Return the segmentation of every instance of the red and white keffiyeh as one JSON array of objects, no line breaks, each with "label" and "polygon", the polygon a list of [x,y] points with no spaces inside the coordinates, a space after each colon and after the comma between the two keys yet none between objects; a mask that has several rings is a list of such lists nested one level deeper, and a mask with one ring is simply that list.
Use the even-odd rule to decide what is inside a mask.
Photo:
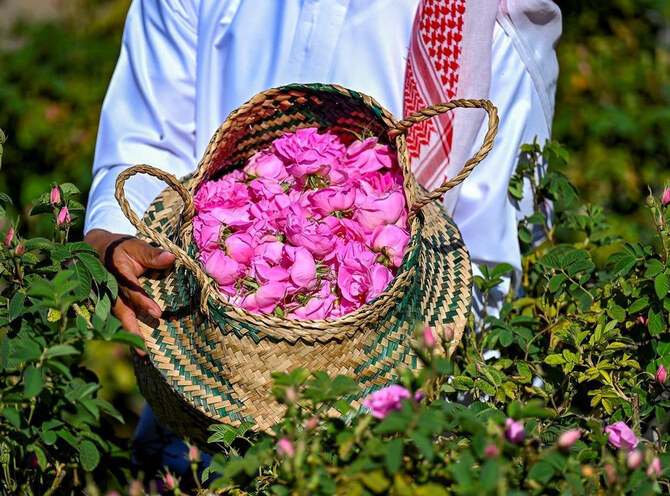
[{"label": "red and white keffiyeh", "polygon": [[[404,99],[404,115],[408,115],[424,107],[458,98],[487,98],[490,84],[491,54],[491,44],[495,20],[498,10],[498,0],[421,0],[417,11],[409,47],[405,80]],[[469,110],[458,114],[453,112],[413,125],[408,134],[407,143],[415,174],[420,183],[428,189],[436,188],[448,177],[455,175],[466,160],[484,115],[483,112]]]}]

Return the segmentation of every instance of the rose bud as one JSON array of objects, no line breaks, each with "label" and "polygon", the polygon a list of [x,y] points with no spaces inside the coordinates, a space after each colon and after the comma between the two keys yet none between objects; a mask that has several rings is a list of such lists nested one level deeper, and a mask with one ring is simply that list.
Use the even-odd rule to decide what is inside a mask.
[{"label": "rose bud", "polygon": [[189,447],[188,456],[188,458],[191,463],[198,463],[200,460],[200,455],[199,451],[197,447],[193,445]]},{"label": "rose bud", "polygon": [[61,200],[60,190],[59,190],[58,186],[55,186],[52,190],[50,196],[50,200],[52,205],[56,205],[60,204]]},{"label": "rose bud", "polygon": [[507,418],[506,423],[506,429],[505,433],[506,437],[510,442],[514,443],[518,443],[524,440],[525,436],[524,428],[522,423],[514,420],[511,418]]},{"label": "rose bud", "polygon": [[658,369],[655,375],[656,380],[661,384],[665,383],[667,379],[667,372],[664,366],[662,364]]},{"label": "rose bud", "polygon": [[446,325],[444,331],[444,337],[446,341],[452,341],[454,338],[454,334],[453,327],[450,325]]},{"label": "rose bud", "polygon": [[660,459],[656,456],[655,456],[649,466],[646,473],[648,477],[660,477],[662,474],[662,469]]},{"label": "rose bud", "polygon": [[16,249],[16,254],[17,256],[21,256],[24,252],[24,246],[23,244],[19,244]]},{"label": "rose bud", "polygon": [[581,435],[581,430],[569,430],[562,433],[558,439],[557,444],[561,448],[566,449],[572,446],[576,441],[580,439]]},{"label": "rose bud", "polygon": [[319,419],[316,417],[311,417],[305,421],[304,424],[304,428],[307,430],[312,430],[316,429],[319,425]]},{"label": "rose bud", "polygon": [[5,244],[8,248],[10,246],[14,236],[14,229],[12,228],[10,228],[7,233],[6,237],[5,238]]},{"label": "rose bud", "polygon": [[423,331],[422,338],[424,346],[428,348],[433,348],[436,343],[436,338],[434,333],[431,327],[425,326]]},{"label": "rose bud", "polygon": [[164,478],[164,482],[166,486],[166,488],[172,491],[176,489],[177,489],[178,483],[174,477],[173,477],[169,472],[165,474]]},{"label": "rose bud", "polygon": [[57,222],[56,222],[58,226],[65,224],[69,224],[71,222],[71,218],[67,207],[63,207],[60,211],[57,217]]},{"label": "rose bud", "polygon": [[609,464],[606,464],[604,468],[606,473],[608,477],[608,481],[610,485],[614,485],[616,482],[617,478],[615,469]]},{"label": "rose bud", "polygon": [[295,449],[292,443],[289,439],[285,438],[281,438],[278,442],[277,447],[277,454],[281,457],[287,457],[292,458],[295,454]]},{"label": "rose bud", "polygon": [[497,458],[500,454],[499,448],[494,444],[489,444],[485,449],[484,456],[487,458]]},{"label": "rose bud", "polygon": [[294,403],[298,401],[298,394],[296,390],[293,386],[289,386],[286,390],[285,394],[286,398],[290,403]]},{"label": "rose bud", "polygon": [[670,203],[670,188],[665,188],[665,189],[662,196],[662,203],[664,206]]},{"label": "rose bud", "polygon": [[639,450],[635,449],[630,451],[629,452],[626,457],[626,463],[629,469],[634,470],[638,469],[641,465],[643,460],[643,455]]}]

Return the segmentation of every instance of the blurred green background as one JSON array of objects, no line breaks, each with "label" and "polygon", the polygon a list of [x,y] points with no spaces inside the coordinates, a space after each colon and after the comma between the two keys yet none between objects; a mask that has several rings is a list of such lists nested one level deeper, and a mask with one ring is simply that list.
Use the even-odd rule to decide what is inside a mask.
[{"label": "blurred green background", "polygon": [[[584,201],[605,205],[613,232],[631,241],[652,241],[652,233],[643,204],[649,185],[658,192],[670,176],[670,0],[618,0],[590,2],[571,0],[558,2],[564,14],[564,33],[558,49],[561,71],[557,96],[554,137],[567,147],[572,157],[566,173],[579,188]],[[0,178],[0,190],[8,192],[27,211],[31,200],[48,189],[52,181],[76,183],[86,195],[92,179],[90,171],[101,104],[119,52],[122,30],[129,0],[0,0],[0,126],[8,135]],[[114,402],[128,420],[126,427],[119,426],[120,434],[130,436],[142,404],[125,349],[107,345],[92,346],[86,359],[102,378],[106,397]],[[50,234],[52,228],[29,219],[19,230],[26,236]]]}]

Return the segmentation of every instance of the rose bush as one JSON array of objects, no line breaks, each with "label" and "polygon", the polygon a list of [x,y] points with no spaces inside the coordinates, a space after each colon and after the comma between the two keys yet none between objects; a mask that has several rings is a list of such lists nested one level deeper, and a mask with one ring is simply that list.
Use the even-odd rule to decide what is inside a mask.
[{"label": "rose bush", "polygon": [[[61,185],[36,200],[33,212],[51,215],[54,240],[22,238],[20,225],[9,224],[2,237],[2,318],[0,383],[2,491],[35,494],[116,489],[121,494],[191,493],[258,494],[647,494],[668,492],[670,459],[667,452],[670,398],[666,369],[670,365],[668,240],[670,215],[666,192],[647,200],[658,238],[656,247],[628,244],[608,234],[601,208],[580,205],[575,190],[559,171],[568,157],[558,145],[549,143],[542,150],[536,143],[523,147],[528,159],[510,183],[510,196],[518,198],[522,181],[531,181],[537,213],[519,225],[525,265],[520,290],[506,301],[499,315],[470,320],[468,333],[451,358],[443,356],[453,336],[449,329],[442,336],[418,321],[413,345],[424,366],[420,372],[399,369],[397,385],[367,396],[364,402],[370,411],[352,412],[346,399],[358,389],[351,379],[302,370],[275,375],[274,393],[287,407],[285,418],[269,434],[253,434],[248,423],[236,428],[220,425],[212,429],[212,449],[218,452],[209,468],[202,470],[199,453],[194,447],[188,453],[193,475],[164,474],[160,485],[131,467],[127,445],[114,437],[107,420],[118,415],[100,396],[96,378],[77,362],[86,340],[112,340],[138,345],[108,313],[117,287],[86,244],[67,241],[70,225],[82,214],[72,185]],[[255,253],[276,267],[257,269],[264,281],[307,286],[316,268],[297,248],[287,268],[277,264],[280,252],[270,241]],[[484,268],[475,281],[485,300],[511,267]],[[554,222],[543,245],[532,246],[528,234],[543,223],[545,200],[555,203]],[[375,256],[394,257],[393,232],[378,232],[386,240]],[[251,257],[246,237],[230,239],[237,257]],[[530,173],[541,158],[550,162],[550,172],[539,181]],[[305,316],[322,310],[305,305]],[[328,413],[334,408],[345,415],[336,419]]]}]

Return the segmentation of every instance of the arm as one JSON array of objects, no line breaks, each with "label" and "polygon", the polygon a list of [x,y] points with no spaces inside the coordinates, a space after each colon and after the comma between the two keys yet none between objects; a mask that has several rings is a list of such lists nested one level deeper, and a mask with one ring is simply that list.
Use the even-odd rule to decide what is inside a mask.
[{"label": "arm", "polygon": [[[197,7],[188,0],[134,0],[127,16],[120,56],[103,105],[93,168],[94,179],[90,194],[85,226],[85,240],[95,247],[105,265],[118,278],[121,294],[114,307],[114,312],[127,330],[139,333],[135,312],[144,312],[155,317],[160,316],[160,309],[137,284],[137,277],[149,268],[167,268],[173,263],[173,257],[131,236],[136,231],[122,213],[114,197],[115,180],[120,171],[136,163],[149,163],[181,177],[195,167],[195,78],[197,31]],[[126,195],[135,212],[141,214],[165,186],[160,181],[144,177],[135,177],[127,184]]]}]

